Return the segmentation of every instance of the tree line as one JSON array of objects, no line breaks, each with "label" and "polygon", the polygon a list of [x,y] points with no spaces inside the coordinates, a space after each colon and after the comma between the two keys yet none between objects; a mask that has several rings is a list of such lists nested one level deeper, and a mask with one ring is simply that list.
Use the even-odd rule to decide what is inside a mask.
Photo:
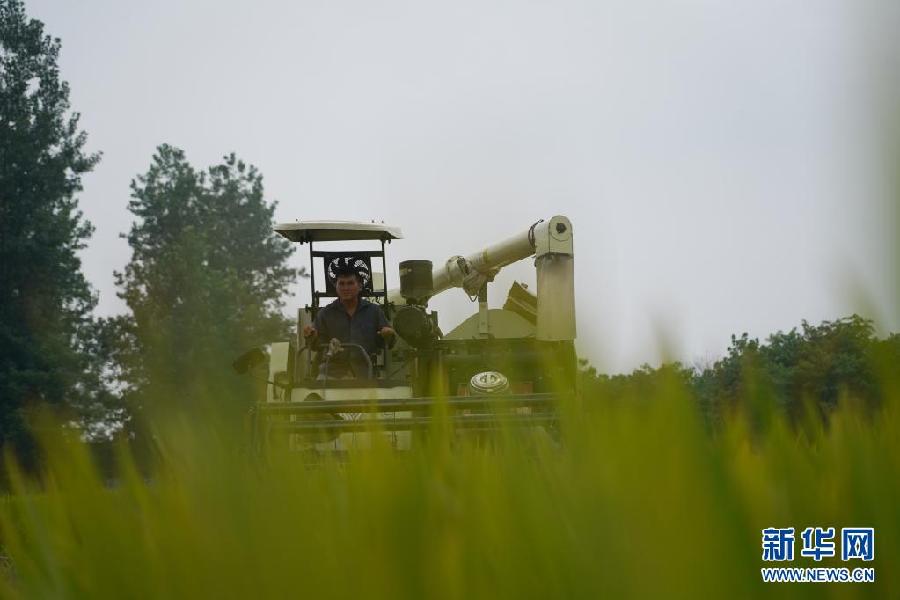
[{"label": "tree line", "polygon": [[900,374],[900,334],[895,333],[882,340],[875,334],[874,321],[855,315],[814,325],[806,321],[786,332],[778,331],[761,342],[745,333],[740,336],[732,336],[726,355],[712,364],[700,366],[687,366],[679,362],[667,363],[655,368],[646,364],[631,373],[611,376],[599,373],[586,362],[582,360],[581,383],[585,397],[614,402],[629,401],[639,402],[669,384],[687,391],[710,428],[718,427],[729,415],[740,412],[759,423],[774,414],[784,415],[794,424],[813,414],[827,421],[829,414],[843,402],[870,415],[880,406],[888,393],[885,387]]}]

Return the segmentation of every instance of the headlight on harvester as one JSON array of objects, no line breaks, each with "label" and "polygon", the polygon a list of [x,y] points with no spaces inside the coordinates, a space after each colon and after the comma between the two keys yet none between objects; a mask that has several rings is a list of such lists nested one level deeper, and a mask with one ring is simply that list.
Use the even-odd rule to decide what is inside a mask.
[{"label": "headlight on harvester", "polygon": [[472,395],[493,395],[505,393],[509,391],[509,383],[508,378],[498,371],[485,371],[475,375],[470,379],[469,386],[469,390]]}]

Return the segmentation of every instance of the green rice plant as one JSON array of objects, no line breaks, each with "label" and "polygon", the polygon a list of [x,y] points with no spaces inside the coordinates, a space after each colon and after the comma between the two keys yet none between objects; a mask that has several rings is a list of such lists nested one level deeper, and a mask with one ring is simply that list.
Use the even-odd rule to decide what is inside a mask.
[{"label": "green rice plant", "polygon": [[[246,439],[199,416],[184,416],[159,426],[160,461],[149,476],[138,470],[126,444],[118,448],[115,480],[102,477],[86,445],[58,435],[44,435],[47,468],[39,483],[18,473],[10,462],[12,491],[0,501],[0,542],[5,564],[0,593],[11,598],[355,597],[378,598],[583,598],[900,597],[900,420],[897,385],[886,367],[886,400],[875,415],[855,411],[850,397],[826,424],[812,417],[798,427],[773,414],[762,429],[736,411],[711,435],[706,429],[690,392],[678,379],[662,380],[639,401],[625,402],[590,396],[562,409],[559,441],[538,430],[505,430],[489,441],[436,432],[406,453],[379,445],[341,460],[325,457],[313,465],[288,452],[259,457],[246,451]],[[875,583],[833,584],[762,583],[761,530],[768,527],[795,527],[798,533],[807,526],[872,526],[876,530],[875,561],[863,565],[796,557],[792,566],[873,566]]]}]

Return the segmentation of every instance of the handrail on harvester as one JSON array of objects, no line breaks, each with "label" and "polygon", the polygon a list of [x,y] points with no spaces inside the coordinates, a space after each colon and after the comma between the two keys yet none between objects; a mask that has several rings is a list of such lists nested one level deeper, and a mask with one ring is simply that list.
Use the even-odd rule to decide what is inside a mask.
[{"label": "handrail on harvester", "polygon": [[268,414],[329,414],[345,412],[369,412],[373,413],[416,410],[444,406],[451,409],[508,408],[548,405],[564,401],[568,395],[545,393],[493,396],[450,396],[442,398],[436,397],[418,397],[393,399],[312,401],[269,403],[259,403],[258,410]]},{"label": "handrail on harvester", "polygon": [[446,423],[456,428],[486,430],[492,430],[504,427],[519,426],[549,425],[558,421],[558,416],[552,412],[527,415],[512,414],[508,415],[492,415],[486,414],[453,416],[442,419],[430,416],[372,420],[342,420],[338,419],[318,421],[290,421],[270,423],[267,427],[269,432],[302,434],[319,432],[338,433],[347,433],[377,431],[404,431],[429,428],[436,424]]}]

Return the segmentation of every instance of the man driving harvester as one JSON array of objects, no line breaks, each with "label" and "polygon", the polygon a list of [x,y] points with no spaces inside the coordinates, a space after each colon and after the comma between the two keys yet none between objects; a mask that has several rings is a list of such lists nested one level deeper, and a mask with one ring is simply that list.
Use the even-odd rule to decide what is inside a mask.
[{"label": "man driving harvester", "polygon": [[[364,284],[362,275],[348,263],[335,267],[334,288],[338,298],[318,311],[314,325],[306,325],[302,331],[307,345],[314,349],[330,345],[328,358],[320,359],[319,378],[368,377],[370,365],[369,357],[387,344],[391,348],[395,340],[395,333],[380,306],[361,297]],[[346,345],[342,352],[334,352],[333,339]]]}]

